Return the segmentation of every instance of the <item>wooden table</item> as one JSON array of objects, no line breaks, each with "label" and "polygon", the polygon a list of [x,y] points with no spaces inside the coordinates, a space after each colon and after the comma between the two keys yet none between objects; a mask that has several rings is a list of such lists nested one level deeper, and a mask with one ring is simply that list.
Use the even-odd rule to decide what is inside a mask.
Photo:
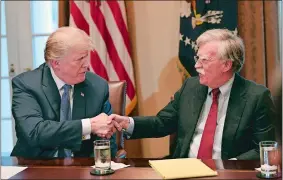
[{"label": "wooden table", "polygon": [[[28,166],[28,168],[12,177],[11,179],[161,179],[161,176],[157,173],[149,166],[148,161],[150,159],[113,159],[113,161],[122,163],[126,164],[130,164],[130,167],[118,170],[114,174],[106,176],[94,176],[90,174],[91,167],[89,167],[94,165],[94,158],[76,158],[54,159],[36,160],[38,159],[26,159],[18,157],[1,157],[1,166]],[[255,167],[259,167],[259,161],[237,161],[207,160],[203,160],[204,163],[213,169],[218,171],[218,176],[214,177],[199,178],[202,179],[257,179],[256,174],[257,173],[254,169]]]}]

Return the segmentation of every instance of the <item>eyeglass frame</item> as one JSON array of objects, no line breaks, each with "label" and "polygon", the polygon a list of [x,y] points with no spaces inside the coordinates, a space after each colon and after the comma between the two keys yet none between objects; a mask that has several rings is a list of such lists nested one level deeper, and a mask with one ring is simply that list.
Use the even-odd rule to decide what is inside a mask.
[{"label": "eyeglass frame", "polygon": [[200,56],[196,55],[195,54],[194,59],[195,63],[200,62],[202,64],[207,64],[209,62],[215,61],[211,58],[200,58]]}]

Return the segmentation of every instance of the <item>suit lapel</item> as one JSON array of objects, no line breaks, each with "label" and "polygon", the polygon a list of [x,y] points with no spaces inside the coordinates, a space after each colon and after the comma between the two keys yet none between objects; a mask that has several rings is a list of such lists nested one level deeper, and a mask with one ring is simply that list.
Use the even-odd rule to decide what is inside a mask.
[{"label": "suit lapel", "polygon": [[189,108],[193,108],[191,112],[190,109],[188,109],[188,113],[192,112],[191,114],[187,114],[186,112],[185,116],[188,118],[184,118],[188,121],[187,132],[183,142],[183,145],[181,149],[180,157],[186,157],[188,156],[188,152],[191,140],[195,130],[202,108],[207,96],[208,88],[205,86],[199,85],[199,86],[195,91],[193,94],[193,100],[190,99],[189,102]]},{"label": "suit lapel", "polygon": [[59,121],[60,119],[60,104],[61,100],[59,92],[55,82],[51,74],[50,68],[46,65],[45,66],[43,70],[42,84],[42,88],[45,95],[48,100],[49,103],[57,117],[56,119]]},{"label": "suit lapel", "polygon": [[245,108],[246,102],[245,92],[244,81],[240,76],[236,74],[235,76],[234,83],[233,83],[231,91],[228,105],[226,115],[223,133],[222,140],[222,159],[226,159],[230,157],[228,153],[233,151],[233,146],[232,146],[235,135],[241,120],[242,115]]},{"label": "suit lapel", "polygon": [[85,82],[83,82],[74,86],[73,104],[72,119],[81,119],[86,117],[86,103],[87,99],[86,90],[86,86],[87,86]]}]

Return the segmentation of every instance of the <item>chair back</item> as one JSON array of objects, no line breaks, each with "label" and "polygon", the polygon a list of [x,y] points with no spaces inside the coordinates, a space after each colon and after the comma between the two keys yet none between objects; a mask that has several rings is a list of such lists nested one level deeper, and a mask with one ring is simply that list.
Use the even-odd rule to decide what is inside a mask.
[{"label": "chair back", "polygon": [[[125,114],[126,95],[126,81],[110,81],[108,82],[109,88],[109,101],[112,107],[112,113],[124,116]],[[126,152],[124,149],[124,138],[122,133],[117,131],[116,134],[116,142],[118,147],[118,151],[116,157],[120,158],[126,156]]]},{"label": "chair back", "polygon": [[108,81],[109,89],[109,100],[112,107],[113,114],[125,115],[125,111],[126,95],[126,82],[124,81],[110,81],[109,83]]}]

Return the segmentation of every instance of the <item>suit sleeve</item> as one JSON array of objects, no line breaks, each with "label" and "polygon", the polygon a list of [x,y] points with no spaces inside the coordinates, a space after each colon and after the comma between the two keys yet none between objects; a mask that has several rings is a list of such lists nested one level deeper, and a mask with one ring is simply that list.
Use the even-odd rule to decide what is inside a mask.
[{"label": "suit sleeve", "polygon": [[77,120],[69,121],[58,122],[46,119],[43,119],[43,116],[41,108],[36,98],[30,90],[26,86],[21,79],[16,77],[12,81],[13,96],[12,99],[12,111],[15,122],[17,138],[28,143],[32,147],[42,148],[44,149],[62,147],[70,149],[75,151],[80,149],[82,138],[82,127],[81,120]]},{"label": "suit sleeve", "polygon": [[176,132],[178,123],[179,100],[184,89],[187,81],[186,80],[183,86],[182,86],[180,90],[175,93],[174,98],[174,99],[167,104],[156,116],[138,117],[134,117],[134,128],[132,136],[131,134],[131,139],[142,138],[163,137],[172,133]]},{"label": "suit sleeve", "polygon": [[237,157],[236,158],[240,160],[251,159],[259,159],[259,142],[262,141],[271,141],[275,140],[275,133],[274,126],[272,121],[274,120],[275,116],[275,107],[271,97],[270,92],[269,90],[266,90],[259,98],[254,114],[254,118],[252,126],[253,135],[252,138],[252,146],[255,148],[251,150],[242,154]]}]

